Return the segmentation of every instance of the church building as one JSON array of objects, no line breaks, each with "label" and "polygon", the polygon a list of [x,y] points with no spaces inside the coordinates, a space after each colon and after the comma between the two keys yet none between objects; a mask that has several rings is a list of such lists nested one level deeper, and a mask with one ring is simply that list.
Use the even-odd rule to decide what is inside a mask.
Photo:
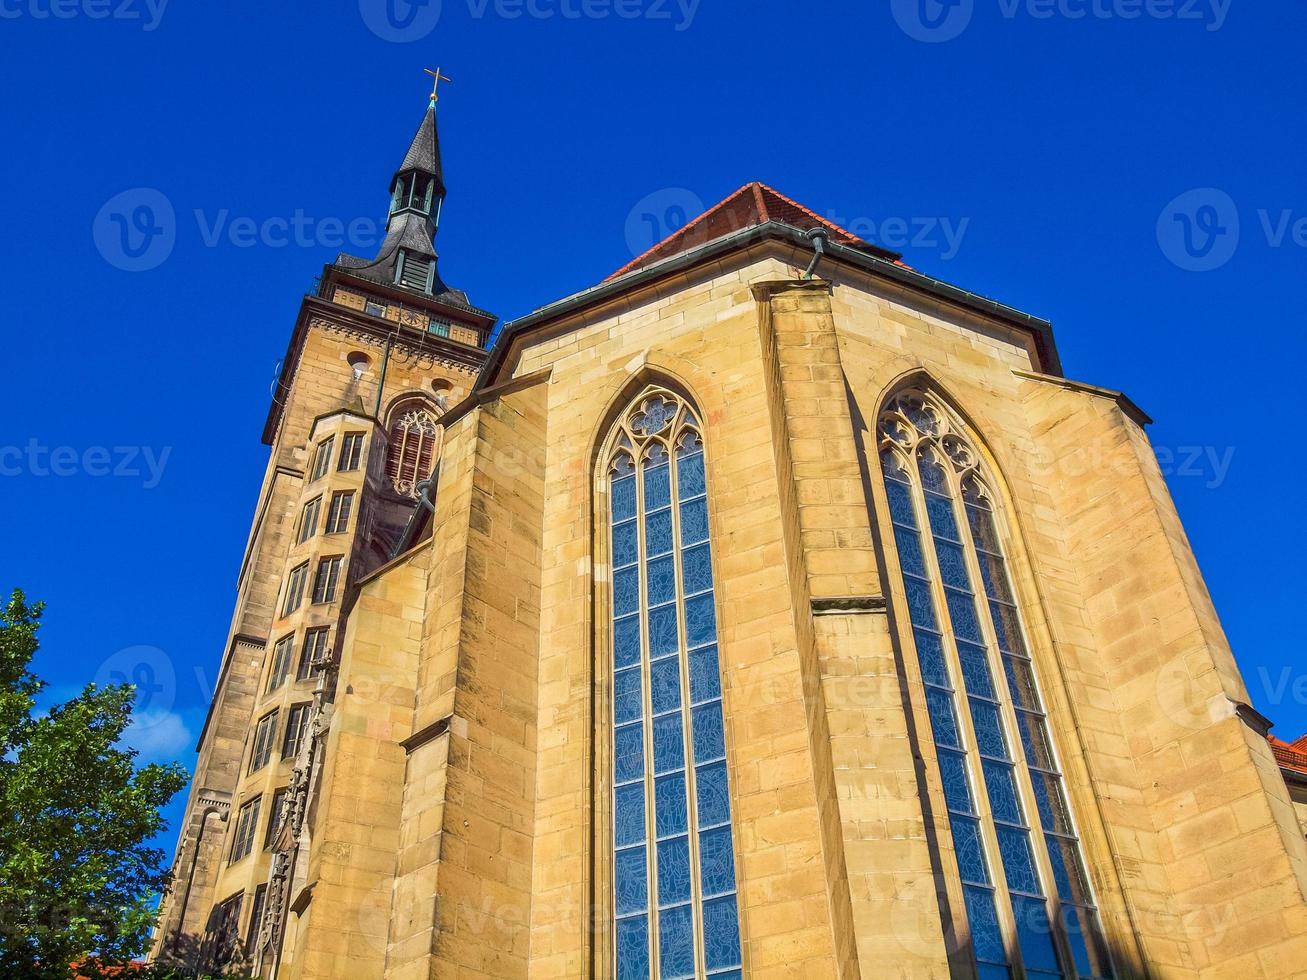
[{"label": "church building", "polygon": [[434,96],[392,180],[387,234],[376,257],[338,256],[301,304],[262,437],[272,449],[239,574],[235,607],[152,956],[205,975],[310,980],[429,980],[433,978],[960,978],[964,980],[1232,980],[1307,977],[1307,741],[1279,742],[1253,707],[1147,437],[1148,415],[1124,394],[1065,376],[1050,322],[926,275],[762,183],[750,183],[597,285],[506,324],[442,278],[435,243],[446,191]]}]

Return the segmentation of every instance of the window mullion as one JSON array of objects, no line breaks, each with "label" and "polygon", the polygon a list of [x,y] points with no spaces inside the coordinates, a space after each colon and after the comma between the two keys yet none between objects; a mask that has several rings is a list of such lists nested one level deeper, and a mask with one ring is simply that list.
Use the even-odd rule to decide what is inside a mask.
[{"label": "window mullion", "polygon": [[638,445],[633,453],[636,502],[635,516],[638,546],[638,598],[641,656],[640,661],[642,709],[642,741],[644,754],[645,844],[647,886],[647,907],[650,977],[660,976],[659,951],[659,904],[657,886],[656,787],[653,736],[652,682],[649,642],[648,563],[646,532],[645,470],[646,462]]},{"label": "window mullion", "polygon": [[684,582],[679,489],[679,454],[677,450],[677,433],[674,429],[669,438],[669,497],[671,509],[672,547],[677,609],[679,670],[681,687],[681,706],[685,760],[688,848],[691,891],[691,917],[695,949],[694,956],[696,975],[706,975],[706,941],[702,884],[698,870],[700,866],[696,771],[693,736],[692,696],[689,678],[689,636],[686,618],[686,591]]},{"label": "window mullion", "polygon": [[[915,501],[918,507],[923,561],[927,570],[942,637],[942,645],[953,687],[957,722],[968,761],[967,770],[971,780],[981,835],[995,899],[995,910],[1003,935],[1003,941],[1014,977],[1024,977],[1024,968],[1013,907],[983,767],[979,740],[976,734],[968,690],[948,604],[946,587],[936,548],[936,534],[926,506],[927,492],[921,476],[919,459],[914,451],[912,475]],[[951,500],[955,524],[958,519],[959,497],[953,496]],[[933,446],[931,441],[923,441],[923,446]]]}]

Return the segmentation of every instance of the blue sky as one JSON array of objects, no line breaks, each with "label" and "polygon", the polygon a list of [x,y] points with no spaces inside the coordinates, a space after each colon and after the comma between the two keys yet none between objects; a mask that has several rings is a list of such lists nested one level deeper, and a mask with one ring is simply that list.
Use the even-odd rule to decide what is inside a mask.
[{"label": "blue sky", "polygon": [[[229,625],[236,573],[268,451],[259,442],[273,378],[302,295],[339,247],[366,252],[386,206],[386,184],[425,108],[425,67],[440,64],[453,79],[440,106],[449,198],[440,235],[443,275],[506,319],[598,281],[696,208],[759,178],[862,235],[903,251],[916,268],[1054,320],[1068,376],[1125,391],[1158,420],[1150,433],[1169,464],[1171,486],[1256,704],[1289,739],[1307,730],[1307,671],[1295,637],[1275,625],[1302,605],[1301,451],[1277,441],[1298,428],[1295,378],[1305,351],[1300,294],[1307,251],[1302,53],[1307,6],[1290,0],[902,0],[887,3],[670,0],[446,0],[412,8],[403,0],[308,5],[142,0],[0,0],[3,322],[5,343],[4,581],[50,604],[37,667],[61,697],[92,679],[128,675],[154,688],[134,740],[146,758],[190,761]],[[114,217],[165,231],[154,251],[128,255]]]}]

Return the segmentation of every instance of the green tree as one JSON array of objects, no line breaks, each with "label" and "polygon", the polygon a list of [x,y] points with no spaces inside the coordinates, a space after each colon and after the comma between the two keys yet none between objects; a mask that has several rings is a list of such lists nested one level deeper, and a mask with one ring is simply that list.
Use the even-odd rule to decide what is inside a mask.
[{"label": "green tree", "polygon": [[97,964],[123,964],[145,952],[153,922],[153,898],[168,883],[163,852],[146,844],[165,824],[159,810],[185,785],[188,776],[180,765],[135,767],[135,751],[120,747],[120,738],[130,722],[135,690],[131,686],[87,687],[80,695],[36,717],[36,698],[46,685],[29,670],[37,646],[42,604],[29,605],[19,590],[0,609],[0,976],[17,980],[51,980],[73,976],[70,964],[93,957],[79,972],[95,973]]}]

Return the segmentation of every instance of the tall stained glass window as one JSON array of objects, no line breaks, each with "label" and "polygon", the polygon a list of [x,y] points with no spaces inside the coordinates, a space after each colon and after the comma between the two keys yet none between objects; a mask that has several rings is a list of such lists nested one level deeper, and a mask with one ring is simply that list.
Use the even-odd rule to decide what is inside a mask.
[{"label": "tall stained glass window", "polygon": [[[895,540],[964,897],[966,925],[980,980],[1068,978],[1103,980],[1112,972],[1031,662],[996,519],[994,499],[968,440],[941,404],[926,392],[907,391],[889,402],[879,421],[880,451]],[[1024,791],[1026,774],[1034,792]]]},{"label": "tall stained glass window", "polygon": [[702,431],[695,413],[682,397],[656,386],[645,391],[621,417],[606,462],[613,591],[611,615],[612,886],[615,975],[620,980],[677,978],[740,979],[742,966],[730,800],[728,783]]}]

